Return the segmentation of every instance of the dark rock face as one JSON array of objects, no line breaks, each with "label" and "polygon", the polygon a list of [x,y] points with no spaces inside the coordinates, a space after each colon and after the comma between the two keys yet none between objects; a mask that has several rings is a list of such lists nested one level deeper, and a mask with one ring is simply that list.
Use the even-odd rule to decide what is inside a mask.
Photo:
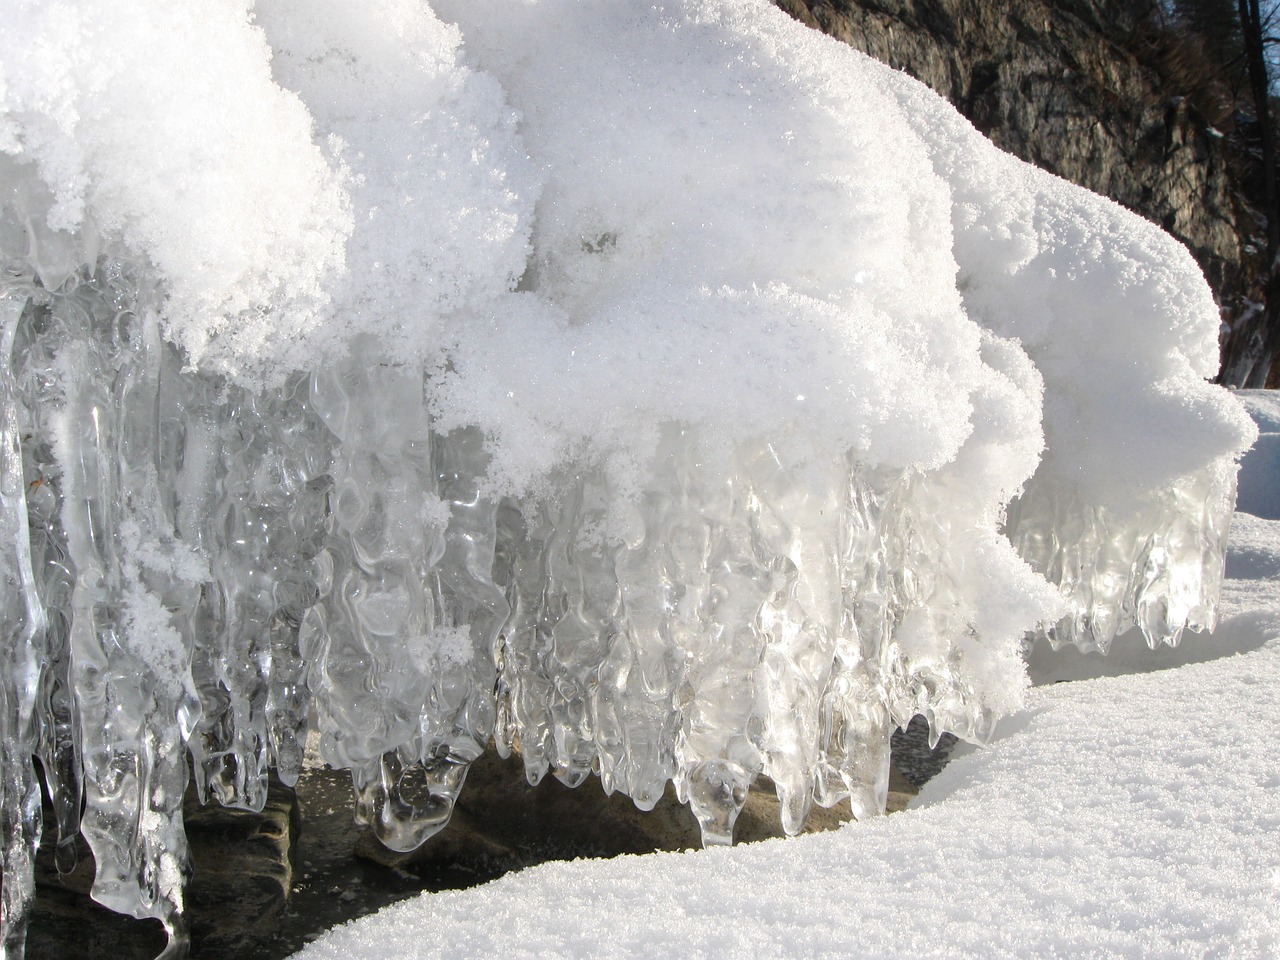
[{"label": "dark rock face", "polygon": [[1160,48],[1149,0],[777,0],[777,5],[801,21],[916,77],[946,98],[1003,150],[1109,198],[1153,221],[1183,242],[1197,259],[1228,318],[1243,311],[1244,298],[1261,296],[1253,288],[1259,265],[1247,239],[1261,229],[1239,197],[1229,142],[1194,105],[1196,91],[1176,89],[1160,70]]}]

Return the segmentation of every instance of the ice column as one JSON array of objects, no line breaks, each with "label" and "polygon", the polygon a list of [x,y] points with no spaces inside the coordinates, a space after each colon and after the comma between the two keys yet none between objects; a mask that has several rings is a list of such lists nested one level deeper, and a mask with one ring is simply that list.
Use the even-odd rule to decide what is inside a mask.
[{"label": "ice column", "polygon": [[164,434],[179,428],[184,385],[176,352],[162,342],[148,288],[122,264],[107,264],[95,277],[54,298],[51,314],[62,344],[56,363],[62,394],[55,426],[55,447],[62,470],[62,520],[76,579],[71,599],[71,663],[80,727],[86,801],[82,829],[97,863],[92,895],[102,904],[135,916],[160,918],[170,935],[169,956],[185,952],[186,933],[182,917],[182,882],[187,865],[181,806],[188,779],[185,745],[199,710],[190,673],[193,616],[208,569],[193,549],[176,538],[174,520],[176,477]]},{"label": "ice column", "polygon": [[317,598],[313,560],[321,550],[331,445],[322,424],[308,406],[309,377],[297,376],[282,388],[257,393],[195,378],[193,388],[205,390],[204,402],[189,409],[178,522],[183,536],[201,545],[212,566],[197,615],[199,631],[193,672],[203,709],[190,743],[202,799],[211,793],[221,804],[261,809],[266,797],[268,769],[274,767],[285,784],[294,783],[301,769],[308,711],[297,634],[303,617]]},{"label": "ice column", "polygon": [[[361,358],[313,377],[310,402],[335,440],[326,539],[316,562],[322,603],[305,615],[301,643],[325,758],[352,771],[360,821],[370,823],[381,840],[395,850],[412,850],[447,823],[468,766],[483,750],[492,732],[493,643],[508,606],[492,579],[496,504],[476,495],[476,481],[484,465],[478,435],[433,436],[425,407],[423,369],[377,358]],[[415,804],[410,787],[416,770],[424,776],[428,795]]]},{"label": "ice column", "polygon": [[0,573],[0,623],[4,627],[0,655],[0,788],[3,801],[3,891],[0,905],[5,957],[22,958],[29,914],[34,901],[34,859],[41,832],[40,787],[32,758],[37,752],[42,727],[36,704],[44,683],[47,629],[32,562],[20,417],[21,394],[14,373],[14,346],[22,316],[31,314],[30,305],[22,290],[0,291]]}]

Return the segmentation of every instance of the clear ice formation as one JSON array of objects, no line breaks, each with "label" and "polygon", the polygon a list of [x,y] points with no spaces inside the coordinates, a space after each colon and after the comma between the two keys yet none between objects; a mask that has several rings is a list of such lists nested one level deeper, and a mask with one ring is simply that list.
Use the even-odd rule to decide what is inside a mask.
[{"label": "clear ice formation", "polygon": [[20,958],[34,895],[32,860],[43,826],[38,765],[53,808],[59,870],[71,870],[80,833],[95,856],[94,898],[118,911],[164,922],[172,958],[185,954],[183,794],[191,778],[202,801],[261,809],[269,770],[294,783],[312,730],[326,762],[352,771],[356,816],[392,849],[411,850],[446,825],[470,763],[487,748],[519,753],[531,783],[550,773],[573,786],[592,774],[649,809],[671,782],[711,844],[728,843],[748,790],[768,776],[792,834],[815,802],[873,816],[885,805],[890,730],[923,713],[933,728],[979,741],[1021,703],[1025,636],[1102,650],[1133,625],[1154,645],[1212,625],[1237,462],[1253,427],[1229,395],[1204,383],[1216,364],[1216,310],[1187,252],[1145,221],[1000,153],[924,87],[793,23],[763,0],[674,0],[654,9],[612,0],[261,1],[199,5],[5,2],[0,75],[0,546],[4,956]]}]

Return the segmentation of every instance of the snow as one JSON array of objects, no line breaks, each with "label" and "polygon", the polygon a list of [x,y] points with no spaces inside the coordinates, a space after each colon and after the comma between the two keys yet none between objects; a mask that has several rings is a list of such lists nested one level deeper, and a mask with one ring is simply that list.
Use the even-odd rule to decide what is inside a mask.
[{"label": "snow", "polygon": [[[9,353],[0,359],[4,476],[0,565],[12,572],[0,620],[15,639],[0,678],[16,709],[2,718],[6,816],[22,825],[5,848],[6,898],[26,903],[23,836],[37,831],[35,750],[46,770],[85,763],[83,831],[96,857],[95,896],[119,909],[161,919],[182,943],[181,890],[149,883],[183,858],[180,798],[190,755],[202,797],[252,808],[264,802],[269,769],[294,778],[309,729],[329,762],[351,769],[359,817],[398,850],[444,827],[467,765],[485,748],[520,749],[528,777],[579,783],[592,771],[645,808],[673,781],[713,844],[727,842],[746,791],[761,773],[778,784],[786,831],[798,832],[811,805],[848,801],[865,817],[883,806],[890,730],[916,715],[975,742],[1024,704],[1026,633],[1099,651],[1135,623],[1152,646],[1213,626],[1238,458],[1256,431],[1231,394],[1211,384],[1219,321],[1207,285],[1186,250],[1143,219],[1000,152],[926,87],[798,24],[765,0],[368,0],[234,0],[198,5],[0,0],[0,316]],[[54,790],[66,831],[80,830],[80,784]],[[404,777],[426,777],[433,801],[417,807],[400,794]],[[1239,562],[1268,564],[1265,545]]]},{"label": "snow", "polygon": [[51,4],[36,0],[13,0],[5,4],[4,62],[0,67],[0,174],[7,186],[0,251],[28,260],[46,288],[55,289],[103,253],[146,259],[167,282],[166,329],[195,362],[204,359],[212,370],[254,376],[270,368],[263,354],[317,328],[328,305],[324,277],[343,268],[352,215],[344,187],[345,176],[313,141],[312,119],[300,101],[271,80],[267,43],[249,24],[249,3],[234,1],[198,7],[146,0],[124,11],[106,0]]},{"label": "snow", "polygon": [[349,176],[349,200],[356,215],[344,273],[326,279],[338,302],[301,350],[258,350],[280,368],[313,369],[336,362],[354,337],[373,338],[398,362],[430,360],[451,340],[450,325],[470,320],[513,287],[525,269],[533,204],[541,185],[516,131],[517,117],[495,79],[460,64],[460,36],[416,0],[372,0],[360,3],[258,0],[252,15],[271,47],[271,72],[283,89],[295,92],[311,112],[317,141],[328,144]]},{"label": "snow", "polygon": [[[478,68],[498,79],[521,116],[520,135],[545,177],[534,220],[525,292],[486,324],[464,328],[453,360],[456,376],[442,379],[435,400],[442,425],[478,424],[494,436],[489,476],[503,493],[524,488],[555,465],[603,471],[617,500],[644,483],[664,422],[691,426],[716,462],[731,456],[731,444],[766,438],[787,466],[851,449],[866,465],[933,470],[949,462],[983,420],[1004,411],[982,409],[980,399],[996,372],[982,362],[980,330],[960,309],[948,219],[948,192],[891,97],[833,97],[832,80],[858,90],[876,67],[833,54],[773,8],[755,3],[677,3],[650,9],[552,1],[529,4],[467,2],[434,4],[442,17],[460,23],[464,50]],[[1041,437],[1034,428],[1021,436],[1001,431],[992,492],[1009,496],[1033,469]],[[1039,382],[1018,379],[1011,420],[1039,423]]]},{"label": "snow", "polygon": [[1259,436],[1247,459],[1248,467],[1242,467],[1238,480],[1239,498],[1251,504],[1253,513],[1259,517],[1272,520],[1280,520],[1280,487],[1274,479],[1280,470],[1280,401],[1269,394],[1258,391],[1242,391],[1237,394],[1258,424]]},{"label": "snow", "polygon": [[[300,960],[378,960],[382,958],[749,957],[1223,957],[1266,958],[1280,953],[1280,781],[1272,732],[1280,716],[1280,522],[1237,513],[1216,643],[1147,650],[1124,662],[1094,654],[1075,680],[1034,688],[1025,711],[1005,723],[990,746],[958,754],[902,813],[849,824],[838,831],[727,849],[545,864],[470,890],[429,894],[334,930],[295,955]],[[1259,393],[1242,397],[1264,429],[1275,396]],[[1101,678],[1096,668],[1147,671]],[[1259,505],[1244,497],[1243,511]]]}]

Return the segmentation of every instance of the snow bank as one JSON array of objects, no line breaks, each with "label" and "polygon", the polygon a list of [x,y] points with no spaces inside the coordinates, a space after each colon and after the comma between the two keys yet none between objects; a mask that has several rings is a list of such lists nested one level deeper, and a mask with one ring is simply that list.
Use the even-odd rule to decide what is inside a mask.
[{"label": "snow bank", "polygon": [[[517,318],[509,353],[499,327],[464,345],[462,378],[492,377],[470,387],[476,403],[456,416],[464,424],[509,416],[544,444],[549,436],[621,449],[652,442],[658,422],[709,424],[726,442],[760,435],[784,446],[812,434],[833,451],[852,450],[871,465],[935,467],[952,460],[972,428],[969,395],[981,370],[979,330],[961,312],[947,222],[947,192],[891,101],[834,97],[818,85],[833,78],[793,71],[808,46],[806,33],[741,4],[701,4],[638,12],[612,5],[480,3],[439,4],[443,16],[462,21],[467,50],[505,85],[522,117],[521,131],[531,154],[546,170],[525,284],[548,309]],[[521,440],[498,419],[499,457],[529,456]],[[511,411],[487,409],[512,390]],[[540,387],[520,390],[520,379],[534,379]],[[1034,395],[1019,412],[1034,416]]]},{"label": "snow bank", "polygon": [[1280,521],[1280,489],[1274,479],[1280,472],[1280,404],[1271,391],[1240,391],[1235,394],[1256,421],[1259,431],[1259,437],[1240,471],[1238,497],[1242,509],[1258,517]]}]

